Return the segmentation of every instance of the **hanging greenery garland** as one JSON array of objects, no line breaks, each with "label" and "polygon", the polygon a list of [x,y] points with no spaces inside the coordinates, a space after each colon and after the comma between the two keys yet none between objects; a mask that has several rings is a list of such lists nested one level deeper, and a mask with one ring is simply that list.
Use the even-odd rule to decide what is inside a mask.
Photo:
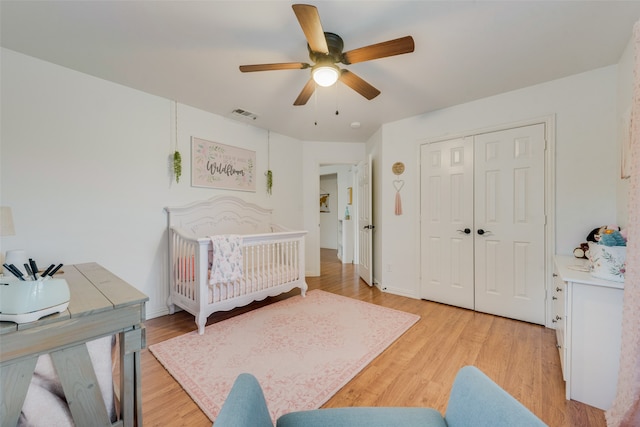
[{"label": "hanging greenery garland", "polygon": [[273,175],[271,170],[267,170],[267,171],[265,174],[267,178],[267,192],[270,196],[272,193],[273,179]]},{"label": "hanging greenery garland", "polygon": [[175,150],[173,158],[173,163],[174,175],[176,179],[176,182],[179,183],[179,181],[182,171],[181,159],[181,155],[179,151]]},{"label": "hanging greenery garland", "polygon": [[267,188],[267,194],[272,195],[273,178],[273,174],[271,170],[270,169],[270,132],[268,129],[268,146],[267,150],[268,158],[267,164],[268,170],[264,173],[267,178],[266,184]]},{"label": "hanging greenery garland", "polygon": [[178,183],[182,173],[181,153],[178,150],[178,110],[177,101],[174,101],[174,116],[175,124],[174,122],[175,139],[174,144],[175,142],[175,150],[173,156],[173,168],[174,176],[176,180],[176,183]]}]

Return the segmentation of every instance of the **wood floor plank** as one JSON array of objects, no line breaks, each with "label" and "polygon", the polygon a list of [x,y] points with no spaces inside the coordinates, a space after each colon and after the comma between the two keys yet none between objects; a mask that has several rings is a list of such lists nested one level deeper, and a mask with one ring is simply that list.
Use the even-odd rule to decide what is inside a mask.
[{"label": "wood floor plank", "polygon": [[[445,413],[453,378],[460,368],[468,364],[475,365],[552,427],[606,427],[603,411],[574,401],[565,401],[559,356],[555,344],[555,332],[541,326],[426,301],[389,294],[368,286],[358,278],[356,267],[351,264],[343,264],[337,259],[335,250],[322,249],[322,276],[307,279],[310,289],[319,289],[387,307],[417,314],[422,318],[345,386],[325,403],[324,407],[363,406],[428,406]],[[146,348],[142,353],[143,420],[145,426],[211,426],[211,421]],[[149,345],[192,331],[196,328],[192,315],[182,312],[146,321],[147,341]],[[209,317],[207,324],[212,324],[299,293],[292,292],[225,313],[216,313]]]}]

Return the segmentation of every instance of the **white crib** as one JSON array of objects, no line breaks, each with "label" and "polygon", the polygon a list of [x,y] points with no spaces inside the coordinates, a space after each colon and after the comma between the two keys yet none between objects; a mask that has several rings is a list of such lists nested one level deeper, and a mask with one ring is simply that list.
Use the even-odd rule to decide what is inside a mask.
[{"label": "white crib", "polygon": [[[194,315],[199,335],[203,334],[208,316],[215,312],[228,310],[289,291],[298,287],[304,297],[306,290],[304,256],[304,239],[307,231],[293,231],[271,223],[271,209],[266,209],[231,196],[220,196],[205,201],[193,203],[186,206],[165,208],[168,214],[169,252],[169,275],[170,293],[168,301],[170,315],[175,313],[175,305]],[[212,235],[241,235],[242,259],[242,277],[232,282],[209,284],[212,255]]]}]

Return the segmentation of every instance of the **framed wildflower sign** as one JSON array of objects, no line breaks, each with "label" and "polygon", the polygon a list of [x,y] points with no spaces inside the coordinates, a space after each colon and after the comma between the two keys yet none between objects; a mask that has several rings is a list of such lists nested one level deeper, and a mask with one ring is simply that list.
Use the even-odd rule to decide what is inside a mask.
[{"label": "framed wildflower sign", "polygon": [[255,173],[256,153],[253,151],[192,137],[191,152],[191,185],[195,187],[204,187],[256,192]]}]

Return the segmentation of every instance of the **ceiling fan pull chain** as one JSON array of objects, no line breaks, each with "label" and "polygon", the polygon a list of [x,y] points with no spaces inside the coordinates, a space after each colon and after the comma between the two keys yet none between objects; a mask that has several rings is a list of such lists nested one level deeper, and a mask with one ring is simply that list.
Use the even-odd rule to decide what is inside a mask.
[{"label": "ceiling fan pull chain", "polygon": [[[318,115],[317,102],[317,91],[318,90],[314,90],[313,96],[314,102],[314,115],[316,119],[315,118],[314,125],[317,126],[318,124],[317,119]],[[317,83],[314,82],[316,89],[317,89]]]},{"label": "ceiling fan pull chain", "polygon": [[338,84],[336,84],[334,85],[335,89],[336,109],[335,114],[337,117],[339,114],[339,91]]}]

